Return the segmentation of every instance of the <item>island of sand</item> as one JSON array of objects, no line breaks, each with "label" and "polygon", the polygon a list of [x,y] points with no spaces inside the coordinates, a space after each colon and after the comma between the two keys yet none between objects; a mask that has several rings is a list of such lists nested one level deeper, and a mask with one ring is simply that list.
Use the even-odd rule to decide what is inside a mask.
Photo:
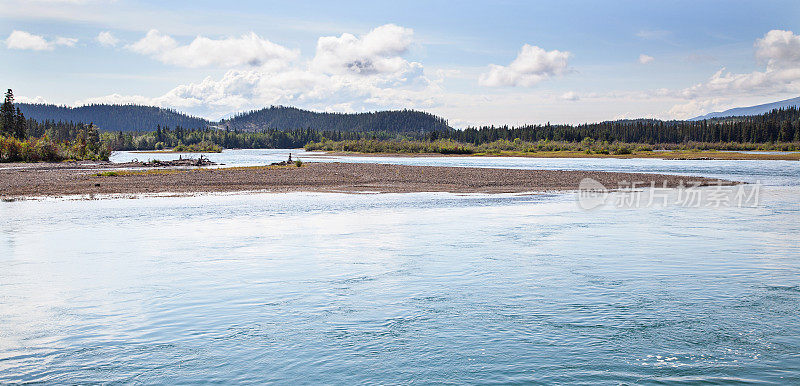
[{"label": "island of sand", "polygon": [[538,170],[416,166],[356,163],[306,163],[302,165],[214,168],[144,168],[139,164],[126,164],[72,162],[68,163],[11,164],[0,165],[0,196],[7,201],[21,198],[83,195],[96,195],[170,193],[181,194],[216,192],[266,191],[271,192],[373,192],[390,193],[423,192],[480,193],[515,193],[577,190],[581,179],[591,178],[612,189],[633,182],[641,186],[654,182],[657,186],[675,187],[690,181],[703,185],[722,184],[729,185],[733,182],[713,179],[669,175],[588,171]]}]

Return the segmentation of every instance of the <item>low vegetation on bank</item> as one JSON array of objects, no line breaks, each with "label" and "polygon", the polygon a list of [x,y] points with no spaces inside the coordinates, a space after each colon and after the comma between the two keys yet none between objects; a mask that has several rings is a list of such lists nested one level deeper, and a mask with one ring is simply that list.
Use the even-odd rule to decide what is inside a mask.
[{"label": "low vegetation on bank", "polygon": [[309,151],[319,150],[326,151],[358,152],[369,153],[428,153],[451,154],[471,154],[475,153],[475,146],[456,142],[451,140],[422,141],[418,140],[371,140],[362,139],[358,140],[333,141],[325,140],[318,142],[313,142],[306,144],[304,148]]},{"label": "low vegetation on bank", "polygon": [[199,143],[185,145],[181,143],[167,150],[163,142],[156,143],[155,147],[156,151],[161,152],[188,153],[220,153],[223,149],[222,147],[209,141],[202,141]]},{"label": "low vegetation on bank", "polygon": [[95,142],[95,143],[78,140],[66,142],[56,142],[46,138],[33,138],[23,139],[11,138],[0,136],[0,162],[59,162],[69,160],[85,160],[108,161],[111,152],[105,147]]},{"label": "low vegetation on bank", "polygon": [[71,128],[71,132],[68,137],[61,139],[55,139],[52,131],[44,131],[37,134],[31,127],[39,128],[35,121],[26,120],[20,110],[14,108],[14,100],[13,93],[10,89],[6,92],[4,101],[0,109],[0,162],[58,162],[66,160],[108,160],[110,153],[110,148],[101,141],[99,131],[93,125],[75,124],[62,126]]},{"label": "low vegetation on bank", "polygon": [[518,139],[511,141],[503,139],[481,144],[462,143],[451,140],[436,140],[432,141],[410,140],[375,140],[369,139],[337,141],[324,140],[307,144],[304,148],[309,151],[316,150],[338,152],[417,154],[422,153],[455,154],[476,154],[497,155],[511,153],[521,153],[526,154],[564,152],[592,155],[607,155],[620,156],[647,153],[658,150],[673,151],[703,151],[710,150],[743,151],[759,150],[768,151],[800,151],[800,142],[776,143],[718,143],[698,142],[653,144],[598,141],[588,138],[578,142],[541,140],[534,142],[522,141]]}]

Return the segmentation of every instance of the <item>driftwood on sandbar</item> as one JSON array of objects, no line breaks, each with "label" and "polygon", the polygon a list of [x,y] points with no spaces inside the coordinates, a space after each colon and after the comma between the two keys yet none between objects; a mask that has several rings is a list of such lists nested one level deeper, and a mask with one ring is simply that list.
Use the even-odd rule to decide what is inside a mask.
[{"label": "driftwood on sandbar", "polygon": [[169,160],[165,161],[159,160],[152,160],[145,162],[140,162],[141,166],[146,167],[162,167],[185,166],[205,166],[216,165],[216,163],[211,161],[207,158],[202,155],[198,158],[184,158],[180,157],[178,160]]}]

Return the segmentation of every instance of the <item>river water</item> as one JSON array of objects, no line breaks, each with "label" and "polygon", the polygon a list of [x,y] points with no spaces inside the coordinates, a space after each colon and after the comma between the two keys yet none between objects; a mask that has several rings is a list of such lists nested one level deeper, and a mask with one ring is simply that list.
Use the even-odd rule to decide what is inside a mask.
[{"label": "river water", "polygon": [[[715,176],[762,184],[758,205],[717,207],[653,206],[626,208],[608,205],[590,211],[578,207],[575,194],[500,195],[303,193],[202,195],[194,197],[0,202],[0,383],[31,382],[60,383],[119,382],[164,383],[530,383],[760,382],[781,384],[800,383],[800,161],[696,161],[442,157],[330,157],[291,150],[304,161],[378,162],[427,165],[627,171]],[[290,150],[238,150],[209,155],[212,160],[230,165],[257,165],[285,159]],[[156,158],[152,155],[116,153],[113,160]]]}]

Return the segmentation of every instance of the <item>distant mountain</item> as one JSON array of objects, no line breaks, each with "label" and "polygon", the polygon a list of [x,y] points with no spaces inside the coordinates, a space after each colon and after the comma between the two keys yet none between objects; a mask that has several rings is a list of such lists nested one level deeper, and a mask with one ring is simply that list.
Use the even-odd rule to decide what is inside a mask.
[{"label": "distant mountain", "polygon": [[203,128],[209,126],[210,122],[204,119],[184,114],[174,110],[150,106],[134,105],[115,105],[99,104],[76,107],[60,106],[45,104],[38,104],[16,103],[15,106],[20,108],[26,118],[32,118],[40,122],[47,120],[54,121],[93,123],[102,130],[109,131],[150,131],[155,130],[157,126],[174,128],[178,126],[186,128]]},{"label": "distant mountain", "polygon": [[720,112],[715,112],[689,119],[689,121],[695,121],[707,119],[737,116],[750,116],[763,114],[771,111],[774,109],[784,108],[792,106],[800,106],[800,97],[796,97],[791,99],[770,103],[747,107],[734,108]]},{"label": "distant mountain", "polygon": [[322,131],[382,131],[398,133],[403,132],[423,132],[452,130],[446,120],[431,114],[419,111],[409,110],[387,111],[360,113],[338,113],[316,112],[290,107],[274,106],[265,109],[239,114],[231,118],[220,121],[219,127],[238,130],[251,131],[269,129],[289,130],[309,128]]}]

